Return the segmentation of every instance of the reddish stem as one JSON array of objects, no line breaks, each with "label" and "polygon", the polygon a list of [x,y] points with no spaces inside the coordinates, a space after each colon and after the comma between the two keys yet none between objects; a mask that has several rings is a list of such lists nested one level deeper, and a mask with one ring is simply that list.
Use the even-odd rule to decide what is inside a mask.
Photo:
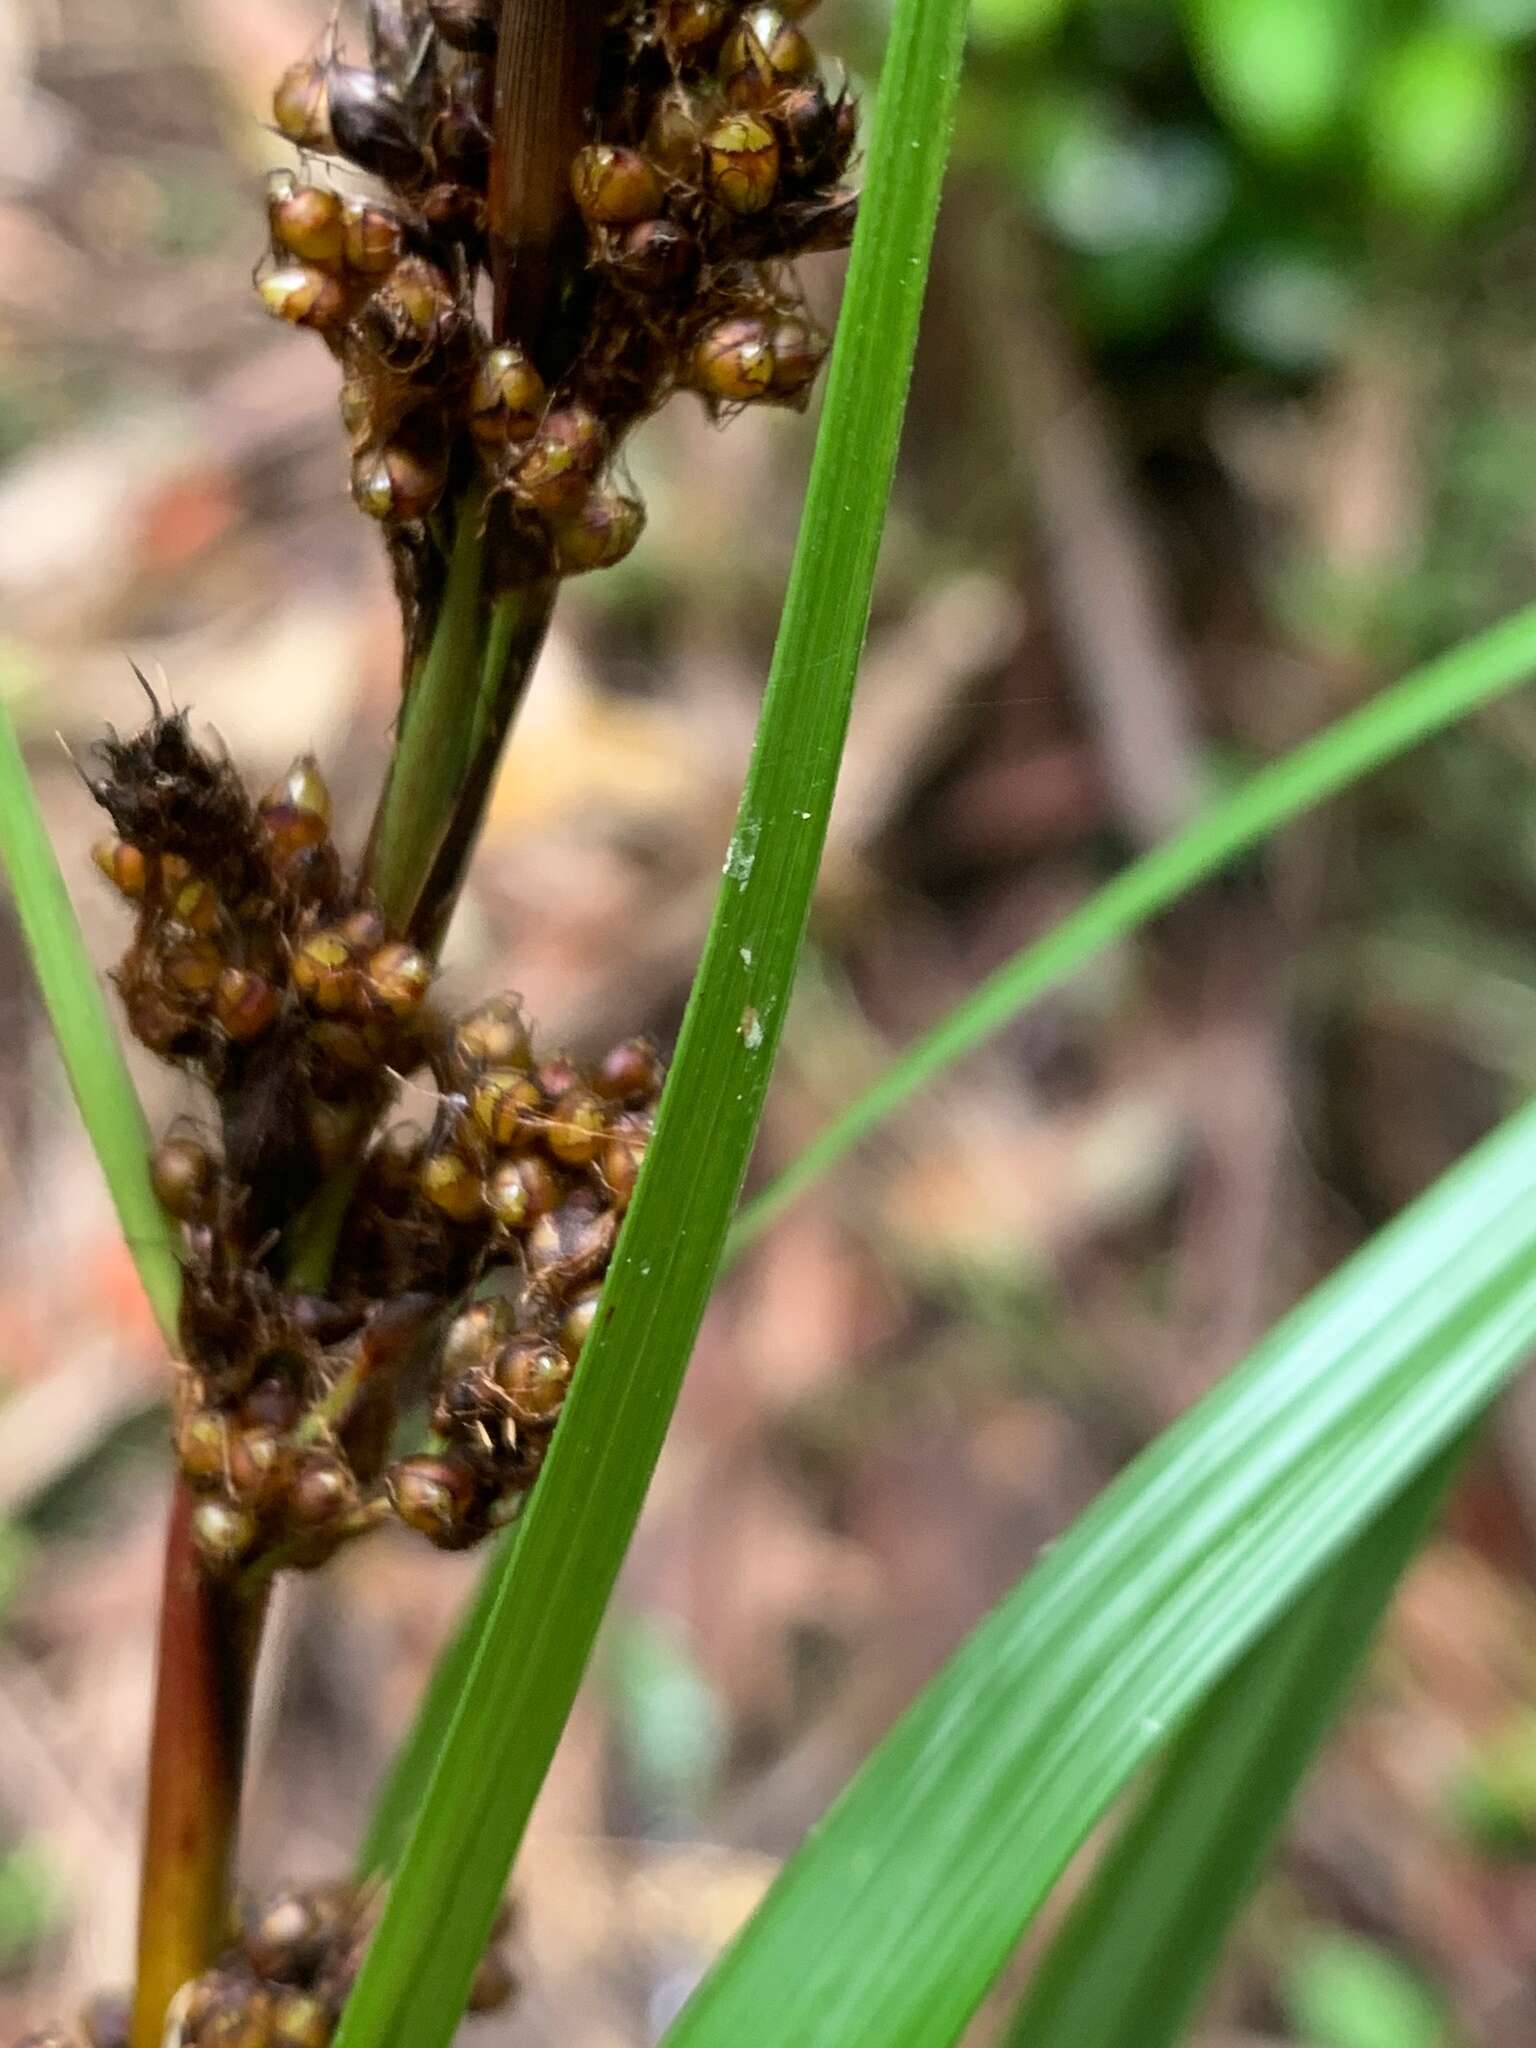
[{"label": "reddish stem", "polygon": [[143,1848],[137,1970],[131,2048],[159,2048],[168,2005],[181,1985],[204,1970],[230,1939],[233,1868],[251,1684],[265,1596],[248,1597],[206,1575],[191,1539],[192,1495],[178,1474],[171,1502],[166,1548]]}]

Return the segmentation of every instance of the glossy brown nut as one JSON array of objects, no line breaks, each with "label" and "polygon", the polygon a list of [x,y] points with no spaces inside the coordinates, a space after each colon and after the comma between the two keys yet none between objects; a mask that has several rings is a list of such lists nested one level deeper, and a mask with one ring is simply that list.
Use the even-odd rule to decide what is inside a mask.
[{"label": "glossy brown nut", "polygon": [[680,286],[692,277],[699,263],[699,249],[694,237],[677,223],[664,219],[649,219],[628,228],[612,242],[607,251],[609,269],[619,281],[637,291],[659,291]]},{"label": "glossy brown nut", "polygon": [[400,214],[376,201],[348,195],[341,203],[342,256],[347,269],[361,276],[386,276],[401,259],[405,246],[405,229]]},{"label": "glossy brown nut", "polygon": [[483,1212],[483,1194],[479,1176],[467,1160],[453,1150],[430,1154],[419,1169],[419,1184],[423,1195],[432,1206],[452,1221],[463,1224],[473,1221]]},{"label": "glossy brown nut", "polygon": [[328,1451],[313,1451],[303,1455],[296,1464],[288,1480],[284,1501],[287,1513],[292,1520],[306,1527],[323,1527],[349,1513],[357,1504],[357,1488],[351,1473],[341,1458]]},{"label": "glossy brown nut", "polygon": [[419,255],[402,256],[370,295],[358,313],[355,331],[364,343],[386,363],[398,369],[416,369],[460,328],[458,304],[445,272]]},{"label": "glossy brown nut", "polygon": [[477,440],[489,446],[500,446],[514,440],[524,440],[536,429],[548,398],[544,381],[524,351],[516,344],[502,344],[488,350],[480,362],[470,390],[468,405],[470,431]]},{"label": "glossy brown nut", "polygon": [[485,1204],[497,1223],[506,1230],[522,1230],[558,1205],[561,1193],[559,1180],[547,1162],[533,1155],[500,1162],[487,1178],[484,1189]]},{"label": "glossy brown nut", "polygon": [[396,524],[416,522],[427,517],[441,498],[447,479],[447,461],[439,454],[401,442],[392,442],[376,452],[363,454],[354,460],[352,475],[352,495],[359,509],[381,522]]},{"label": "glossy brown nut", "polygon": [[561,1323],[558,1338],[559,1346],[573,1368],[596,1323],[601,1288],[593,1288],[585,1291],[572,1301]]},{"label": "glossy brown nut", "polygon": [[530,1067],[532,1059],[531,1042],[527,1024],[519,1005],[511,998],[500,997],[490,999],[462,1018],[455,1029],[454,1048],[458,1059],[467,1066]]},{"label": "glossy brown nut", "polygon": [[359,980],[350,945],[340,931],[319,931],[310,935],[294,954],[290,968],[291,985],[309,1007],[328,1015],[336,1015],[353,1007],[358,993]]},{"label": "glossy brown nut", "polygon": [[268,187],[268,212],[273,248],[303,263],[329,269],[341,262],[344,242],[342,201],[338,194],[318,186],[297,184],[291,178]]},{"label": "glossy brown nut", "polygon": [[371,954],[365,967],[365,980],[369,995],[396,1018],[406,1021],[418,1014],[429,992],[433,977],[431,959],[419,949],[401,942],[394,942],[383,946]]},{"label": "glossy brown nut", "polygon": [[536,1339],[509,1344],[497,1354],[491,1369],[493,1381],[513,1419],[529,1428],[551,1427],[563,1408],[571,1377],[571,1362],[561,1348]]},{"label": "glossy brown nut", "polygon": [[578,509],[591,486],[591,479],[602,458],[606,441],[601,424],[587,407],[574,403],[548,411],[539,431],[513,473],[517,496],[537,511],[553,517],[567,516]]},{"label": "glossy brown nut", "polygon": [[295,62],[283,72],[274,91],[272,107],[275,125],[286,138],[302,148],[325,152],[332,148],[334,140],[330,123],[324,66],[313,58]]},{"label": "glossy brown nut", "polygon": [[345,320],[347,312],[346,294],[335,277],[311,264],[289,263],[272,270],[258,280],[258,293],[270,314],[289,323],[321,330],[336,329]]},{"label": "glossy brown nut", "polygon": [[273,1027],[281,1010],[280,990],[261,976],[238,967],[227,967],[220,975],[215,992],[215,1018],[225,1033],[235,1043],[250,1043],[263,1036]]},{"label": "glossy brown nut", "polygon": [[392,1507],[400,1519],[443,1549],[461,1548],[478,1534],[472,1518],[478,1487],[473,1471],[459,1460],[422,1454],[398,1461],[386,1474],[386,1486]]},{"label": "glossy brown nut", "polygon": [[231,1436],[227,1477],[229,1488],[237,1500],[253,1508],[265,1506],[284,1491],[291,1467],[291,1451],[278,1430],[263,1426],[237,1428]]},{"label": "glossy brown nut", "polygon": [[498,1297],[470,1304],[448,1325],[439,1356],[439,1367],[444,1376],[452,1376],[485,1366],[497,1347],[509,1334],[510,1306]]},{"label": "glossy brown nut", "polygon": [[721,53],[719,75],[726,98],[733,105],[750,108],[765,106],[781,91],[804,81],[815,72],[815,54],[806,36],[776,8],[755,5],[747,10],[727,39]]},{"label": "glossy brown nut", "polygon": [[216,1170],[213,1156],[206,1147],[193,1140],[170,1138],[156,1146],[151,1159],[151,1180],[157,1199],[168,1214],[182,1221],[199,1221],[209,1213],[216,1183]]},{"label": "glossy brown nut", "polygon": [[529,1136],[545,1107],[542,1091],[526,1070],[515,1068],[487,1069],[471,1095],[471,1112],[475,1122],[493,1146],[503,1151]]},{"label": "glossy brown nut", "polygon": [[773,367],[771,381],[772,395],[790,404],[802,404],[825,359],[829,345],[827,337],[800,316],[792,315],[776,322],[771,332],[770,343]]},{"label": "glossy brown nut", "polygon": [[297,758],[286,772],[264,792],[258,801],[258,811],[294,809],[316,817],[326,824],[330,822],[332,807],[329,789],[313,754],[306,754]]},{"label": "glossy brown nut", "polygon": [[220,1571],[232,1569],[247,1555],[256,1541],[259,1526],[255,1514],[247,1507],[216,1498],[207,1498],[197,1502],[191,1511],[190,1526],[194,1544],[210,1569]]},{"label": "glossy brown nut", "polygon": [[604,1055],[592,1076],[592,1086],[597,1093],[611,1101],[624,1102],[653,1099],[660,1091],[665,1071],[659,1052],[649,1038],[635,1037],[619,1042]]},{"label": "glossy brown nut", "polygon": [[690,363],[691,380],[695,388],[712,399],[724,403],[746,403],[766,396],[772,385],[775,368],[769,324],[758,316],[738,316],[719,321],[704,331],[695,344]]},{"label": "glossy brown nut", "polygon": [[211,884],[201,879],[192,879],[177,890],[169,906],[169,917],[184,930],[201,937],[210,937],[219,926],[221,914],[219,899]]},{"label": "glossy brown nut", "polygon": [[705,142],[711,188],[717,201],[730,212],[742,216],[756,215],[772,203],[777,186],[780,166],[780,148],[773,130],[759,117],[745,111],[726,116],[709,130]]},{"label": "glossy brown nut", "polygon": [[182,1415],[178,1422],[175,1435],[175,1447],[178,1464],[189,1480],[195,1485],[212,1485],[222,1481],[227,1470],[231,1425],[228,1417],[212,1409],[195,1408]]},{"label": "glossy brown nut", "polygon": [[605,143],[594,143],[578,151],[571,170],[571,189],[585,220],[594,225],[617,226],[649,219],[660,211],[663,201],[662,182],[655,168],[636,150]]},{"label": "glossy brown nut", "polygon": [[574,1089],[561,1097],[553,1106],[544,1135],[547,1148],[562,1164],[582,1167],[595,1159],[602,1145],[606,1130],[606,1113],[601,1103],[586,1089]]},{"label": "glossy brown nut", "polygon": [[632,1196],[644,1155],[644,1142],[624,1136],[609,1138],[600,1156],[599,1169],[604,1183],[613,1198],[615,1207],[621,1210],[626,1208]]},{"label": "glossy brown nut", "polygon": [[141,899],[146,891],[148,879],[148,863],[142,851],[128,842],[109,837],[95,841],[90,853],[94,864],[122,895],[131,900]]},{"label": "glossy brown nut", "polygon": [[561,573],[570,575],[613,566],[632,552],[645,526],[645,511],[639,500],[610,486],[594,487],[574,514],[557,522],[554,529],[556,564]]},{"label": "glossy brown nut", "polygon": [[168,950],[163,961],[167,981],[182,994],[199,999],[211,998],[224,967],[223,957],[216,945],[206,939],[192,939]]},{"label": "glossy brown nut", "polygon": [[665,0],[659,12],[662,38],[674,50],[695,57],[723,34],[731,18],[732,8],[728,0]]}]

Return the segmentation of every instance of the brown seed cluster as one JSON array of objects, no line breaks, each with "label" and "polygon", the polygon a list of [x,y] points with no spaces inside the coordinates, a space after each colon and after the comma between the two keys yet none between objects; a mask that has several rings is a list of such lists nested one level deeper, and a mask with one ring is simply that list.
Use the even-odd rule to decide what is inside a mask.
[{"label": "brown seed cluster", "polygon": [[[390,933],[341,862],[329,834],[329,801],[315,763],[305,760],[254,804],[229,765],[193,743],[184,717],[157,714],[141,735],[103,747],[105,773],[91,785],[120,832],[97,849],[97,863],[136,910],[136,931],[118,974],[131,1028],[148,1047],[199,1077],[213,1094],[218,1130],[173,1129],[152,1155],[154,1190],[180,1228],[185,1276],[175,1434],[180,1465],[197,1492],[193,1533],[211,1567],[321,1563],[343,1541],[393,1516],[445,1548],[464,1547],[513,1517],[538,1471],[596,1307],[597,1293],[643,1157],[663,1076],[651,1045],[627,1040],[594,1065],[538,1056],[515,1000],[500,997],[454,1018],[432,1001],[430,962]],[[293,1284],[291,1257],[307,1203],[323,1204],[343,1196],[322,1291]],[[399,1082],[416,1074],[411,1093],[429,1112],[419,1125],[391,1120]],[[431,1417],[427,1441],[400,1439],[411,1414]]]},{"label": "brown seed cluster", "polygon": [[[181,1989],[170,2009],[166,2039],[183,2048],[328,2048],[382,1902],[379,1894],[340,1883],[283,1891],[252,1905],[242,1914],[239,1940],[213,1967]],[[503,1950],[510,1918],[503,1912],[474,1981],[469,2011],[482,2014],[505,2006],[516,1990]]]},{"label": "brown seed cluster", "polygon": [[[440,500],[478,473],[490,484],[488,523],[518,572],[573,574],[619,561],[636,543],[645,515],[616,467],[623,436],[678,388],[693,388],[714,413],[752,403],[802,407],[826,349],[789,266],[798,254],[847,244],[857,203],[844,181],[856,142],[856,108],[846,93],[829,91],[801,22],[813,0],[769,6],[730,0],[625,0],[609,9],[586,139],[568,169],[575,219],[557,343],[511,302],[501,332],[488,336],[476,313],[480,273],[488,266],[487,217],[498,9],[492,0],[368,0],[369,67],[345,62],[333,46],[288,68],[274,93],[275,125],[306,154],[304,179],[282,174],[269,189],[270,254],[257,285],[272,314],[318,332],[340,361],[356,502],[388,527],[397,562]],[[366,197],[333,189],[336,166],[351,164],[376,182]]]}]

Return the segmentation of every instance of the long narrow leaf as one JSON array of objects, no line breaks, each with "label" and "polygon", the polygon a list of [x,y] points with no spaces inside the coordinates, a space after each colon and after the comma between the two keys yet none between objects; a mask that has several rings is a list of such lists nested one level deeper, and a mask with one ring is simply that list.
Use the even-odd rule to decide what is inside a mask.
[{"label": "long narrow leaf", "polygon": [[[1130,869],[1112,886],[1120,894],[1106,916],[1099,899],[1021,951],[900,1059],[743,1212],[728,1242],[727,1260],[739,1254],[783,1209],[909,1098],[1108,946],[1143,924],[1224,863],[1480,705],[1521,686],[1536,669],[1536,607],[1531,607],[1394,685],[1209,811],[1187,832]],[[402,1839],[402,1825],[418,1805],[445,1721],[445,1704],[455,1697],[483,1622],[478,1599],[443,1652],[446,1671],[436,1672],[413,1729],[393,1762],[362,1852],[364,1872],[389,1867]]]},{"label": "long narrow leaf", "polygon": [[21,926],[68,1077],[120,1219],[124,1235],[149,1300],[167,1338],[174,1343],[181,1279],[165,1215],[155,1198],[149,1176],[147,1135],[143,1115],[39,810],[9,712],[0,701],[0,858],[10,881]]},{"label": "long narrow leaf", "polygon": [[1172,2048],[1181,2036],[1304,1774],[1340,1709],[1405,1569],[1426,1536],[1465,1452],[1459,1443],[1427,1469],[1380,1515],[1214,1691],[1187,1726],[1043,1959],[1006,2035],[1007,2048]]},{"label": "long narrow leaf", "polygon": [[668,2048],[950,2048],[1070,1856],[1131,1776],[1321,1570],[1483,1407],[1536,1339],[1536,1106],[1521,1113],[1290,1315],[1234,1375],[1137,1459],[946,1665],[801,1848],[668,2035]]},{"label": "long narrow leaf", "polygon": [[807,1189],[918,1092],[1109,946],[1149,922],[1201,882],[1287,824],[1411,747],[1536,675],[1536,612],[1526,608],[1420,669],[1253,777],[1225,801],[1212,806],[1187,829],[1122,871],[1047,935],[1016,953],[882,1073],[871,1087],[824,1129],[743,1212],[732,1235],[732,1250],[741,1250]]},{"label": "long narrow leaf", "polygon": [[569,1405],[515,1546],[497,1567],[474,1657],[338,2036],[338,2048],[437,2048],[451,2037],[516,1847],[566,1718],[651,1475],[719,1259],[752,1144],[800,948],[844,740],[907,387],[959,71],[964,0],[897,0],[872,141],[866,187],[801,532],[758,734],[723,883],[654,1138]]}]

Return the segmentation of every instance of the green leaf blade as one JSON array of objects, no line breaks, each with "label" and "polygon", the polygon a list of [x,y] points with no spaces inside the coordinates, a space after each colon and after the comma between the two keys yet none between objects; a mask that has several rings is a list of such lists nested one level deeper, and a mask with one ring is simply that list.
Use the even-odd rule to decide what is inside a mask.
[{"label": "green leaf blade", "polygon": [[895,13],[870,152],[865,201],[852,256],[804,519],[759,731],[721,891],[653,1139],[570,1401],[524,1523],[486,1588],[478,1632],[461,1645],[470,1672],[447,1726],[412,1744],[409,1773],[436,1757],[422,1797],[398,1776],[387,1793],[390,1835],[402,1814],[416,1812],[378,1931],[343,2017],[337,2048],[439,2048],[451,2038],[511,1861],[584,1670],[610,1590],[642,1503],[713,1279],[751,1148],[796,965],[841,755],[905,399],[957,83],[963,32],[963,0],[901,0]]},{"label": "green leaf blade", "polygon": [[790,1864],[667,2038],[667,2048],[721,2048],[748,2038],[811,2048],[936,2048],[957,2038],[1049,1888],[1118,1790],[1330,1559],[1477,1413],[1536,1338],[1536,1110],[1528,1109],[1290,1316],[1237,1373],[1139,1458],[956,1655],[878,1750]]},{"label": "green leaf blade", "polygon": [[0,859],[9,878],[22,930],[73,1093],[100,1164],[147,1297],[168,1342],[175,1346],[181,1281],[168,1224],[151,1186],[145,1121],[59,866],[46,832],[8,709],[0,702]]},{"label": "green leaf blade", "polygon": [[1005,2048],[1041,2048],[1070,2041],[1072,2048],[1176,2048],[1306,1770],[1338,1714],[1399,1582],[1433,1522],[1466,1449],[1458,1443],[1409,1486],[1217,1687],[1178,1738],[1137,1810],[1125,1824],[1043,1958],[1006,2034]]},{"label": "green leaf blade", "polygon": [[1122,870],[1077,911],[1003,963],[929,1032],[901,1054],[744,1209],[732,1234],[731,1254],[739,1254],[796,1200],[919,1092],[1113,944],[1142,928],[1196,887],[1282,828],[1477,708],[1527,683],[1536,672],[1536,606],[1527,607],[1427,664],[1252,777],[1229,798],[1207,809],[1185,830]]}]

